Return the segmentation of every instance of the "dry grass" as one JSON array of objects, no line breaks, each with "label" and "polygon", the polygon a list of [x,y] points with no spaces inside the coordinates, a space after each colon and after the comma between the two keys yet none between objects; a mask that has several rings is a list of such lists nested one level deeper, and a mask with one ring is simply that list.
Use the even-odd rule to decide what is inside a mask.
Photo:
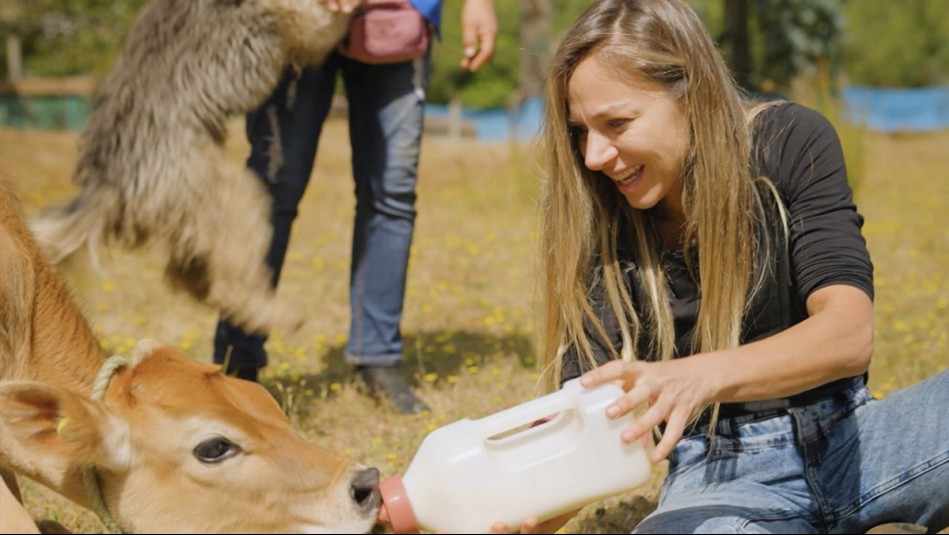
[{"label": "dry grass", "polygon": [[[311,315],[305,328],[293,335],[276,333],[269,342],[271,362],[262,379],[282,402],[296,426],[316,444],[379,468],[385,476],[405,470],[426,432],[461,418],[479,418],[538,395],[534,340],[534,292],[535,208],[537,177],[528,148],[428,138],[423,148],[418,218],[403,326],[408,350],[403,370],[433,409],[431,414],[408,418],[367,398],[341,359],[348,328],[348,270],[353,204],[346,125],[334,120],[327,125],[311,186],[302,204],[280,289]],[[912,136],[869,135],[858,202],[867,219],[866,234],[876,266],[878,341],[870,387],[881,396],[944,368],[949,362],[949,213],[947,184],[949,133]],[[196,359],[209,362],[214,313],[165,290],[154,254],[113,251],[102,272],[71,270],[68,278],[104,343],[113,352],[125,353],[138,338],[153,337],[178,345]],[[28,212],[63,199],[74,192],[69,176],[75,158],[76,134],[0,130],[0,163],[17,181]],[[651,482],[635,492],[589,506],[562,531],[569,533],[625,533],[654,506],[665,466],[658,466]],[[34,485],[26,486],[26,496],[33,516],[56,519],[75,531],[94,532],[103,529],[93,515]],[[236,161],[242,159],[247,149],[236,123],[229,149]]]}]

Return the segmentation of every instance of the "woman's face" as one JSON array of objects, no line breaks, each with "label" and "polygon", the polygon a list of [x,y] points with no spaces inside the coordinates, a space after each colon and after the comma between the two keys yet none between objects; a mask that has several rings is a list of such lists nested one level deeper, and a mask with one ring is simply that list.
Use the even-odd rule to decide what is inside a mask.
[{"label": "woman's face", "polygon": [[579,63],[568,83],[569,121],[587,168],[601,173],[605,179],[610,179],[632,208],[644,210],[659,206],[671,217],[682,220],[680,173],[689,152],[689,125],[682,106],[661,85],[646,81],[632,83],[627,75],[614,73],[613,69],[594,54]]}]

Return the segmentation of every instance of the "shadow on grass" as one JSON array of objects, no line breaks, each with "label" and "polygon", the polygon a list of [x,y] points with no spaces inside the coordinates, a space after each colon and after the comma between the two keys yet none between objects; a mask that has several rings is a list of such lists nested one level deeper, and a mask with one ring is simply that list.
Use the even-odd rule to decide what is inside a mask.
[{"label": "shadow on grass", "polygon": [[628,533],[657,507],[657,500],[637,495],[631,495],[618,500],[612,500],[589,510],[585,509],[583,513],[571,521],[570,532],[594,534],[605,533]]},{"label": "shadow on grass", "polygon": [[[440,380],[460,373],[473,366],[483,367],[500,359],[509,359],[528,372],[536,368],[535,353],[531,337],[523,333],[495,335],[489,333],[453,330],[443,331],[406,333],[404,337],[404,357],[399,367],[400,374],[411,387],[418,387],[426,374],[432,374]],[[359,384],[354,367],[344,360],[345,344],[329,346],[324,354],[319,356],[326,367],[319,373],[269,375],[261,381],[281,403],[286,404],[286,397],[301,389],[309,390],[321,397],[332,397],[340,385],[350,383]]]}]

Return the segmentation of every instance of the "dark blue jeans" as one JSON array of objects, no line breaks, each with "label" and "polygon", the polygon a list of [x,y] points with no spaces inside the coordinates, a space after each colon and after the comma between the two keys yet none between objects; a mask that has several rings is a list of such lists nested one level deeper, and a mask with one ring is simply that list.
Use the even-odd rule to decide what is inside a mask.
[{"label": "dark blue jeans", "polygon": [[[338,74],[342,75],[349,108],[349,126],[356,205],[351,260],[350,287],[351,322],[345,360],[355,365],[394,366],[402,359],[402,339],[400,329],[410,248],[414,229],[417,174],[429,64],[428,56],[410,62],[382,65],[367,65],[340,57],[334,52],[322,66],[298,72],[288,71],[276,90],[263,105],[246,116],[246,131],[252,149],[246,164],[264,181],[273,199],[273,237],[267,258],[276,287],[286,254],[293,221],[310,178],[321,130],[330,108]],[[217,326],[214,343],[214,362],[223,363],[230,347],[231,367],[261,367],[267,364],[264,336],[246,333],[222,319]]]},{"label": "dark blue jeans", "polygon": [[681,440],[673,451],[658,508],[639,525],[633,533],[865,533],[873,526],[890,522],[908,522],[927,526],[933,532],[949,526],[949,371],[944,371],[922,382],[878,400],[861,384],[838,397],[779,412],[770,418],[740,417],[719,422],[715,438],[710,442],[701,430]]}]

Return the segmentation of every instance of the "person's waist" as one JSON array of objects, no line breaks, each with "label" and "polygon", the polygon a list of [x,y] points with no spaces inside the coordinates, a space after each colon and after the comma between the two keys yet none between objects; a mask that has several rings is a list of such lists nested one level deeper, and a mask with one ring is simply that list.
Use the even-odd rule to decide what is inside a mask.
[{"label": "person's waist", "polygon": [[838,396],[864,384],[864,376],[858,376],[837,380],[792,396],[758,401],[735,403],[723,403],[720,407],[720,417],[729,414],[743,414],[793,408],[809,405]]},{"label": "person's waist", "polygon": [[[842,379],[831,382],[793,396],[748,402],[730,403],[723,403],[719,405],[718,421],[733,419],[750,420],[765,418],[784,413],[789,409],[810,405],[832,399],[839,399],[843,404],[853,390],[863,386],[865,382],[864,375]],[[701,416],[696,424],[695,428],[707,426],[711,416],[710,408]]]}]

